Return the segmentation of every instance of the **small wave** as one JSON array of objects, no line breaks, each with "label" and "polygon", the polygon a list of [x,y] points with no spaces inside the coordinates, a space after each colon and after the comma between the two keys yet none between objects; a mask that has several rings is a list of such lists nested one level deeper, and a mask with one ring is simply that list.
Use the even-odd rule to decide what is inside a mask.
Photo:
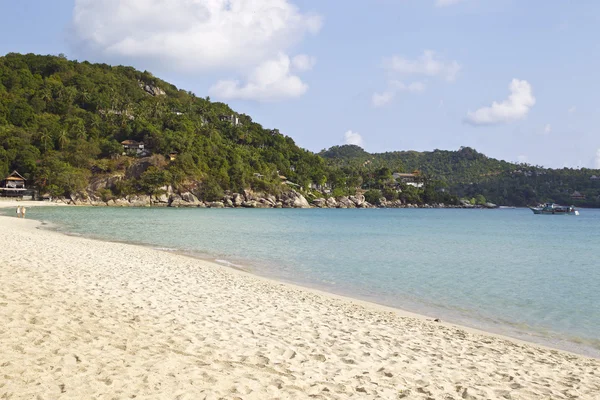
[{"label": "small wave", "polygon": [[214,259],[215,262],[225,266],[237,269],[243,270],[247,269],[243,266],[238,264],[235,264],[229,261],[220,259]]},{"label": "small wave", "polygon": [[163,247],[153,247],[154,251],[155,250],[170,252],[174,252],[179,250],[175,248]]}]

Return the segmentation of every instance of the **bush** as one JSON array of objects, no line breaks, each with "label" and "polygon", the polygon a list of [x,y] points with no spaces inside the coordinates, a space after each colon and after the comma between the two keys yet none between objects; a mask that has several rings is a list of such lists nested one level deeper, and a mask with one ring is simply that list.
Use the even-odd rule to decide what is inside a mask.
[{"label": "bush", "polygon": [[379,190],[372,189],[370,190],[369,190],[364,193],[365,199],[368,202],[372,204],[378,204],[379,200],[382,196],[382,192]]},{"label": "bush", "polygon": [[102,201],[107,202],[110,200],[114,199],[114,196],[111,190],[106,188],[104,188],[97,191],[97,194],[101,197]]},{"label": "bush", "polygon": [[347,190],[345,190],[341,188],[337,187],[339,188],[336,188],[332,191],[331,196],[336,198],[340,197],[347,196]]},{"label": "bush", "polygon": [[396,190],[390,189],[384,189],[382,193],[381,194],[389,201],[394,201],[399,199],[399,194]]},{"label": "bush", "polygon": [[156,167],[152,166],[145,171],[140,177],[138,184],[138,189],[142,191],[147,194],[154,194],[162,187],[170,184],[172,179],[171,174],[166,170],[161,170]]},{"label": "bush", "polygon": [[198,196],[201,200],[208,201],[218,201],[222,199],[224,195],[224,192],[221,186],[214,179],[210,178],[201,183],[199,190]]}]

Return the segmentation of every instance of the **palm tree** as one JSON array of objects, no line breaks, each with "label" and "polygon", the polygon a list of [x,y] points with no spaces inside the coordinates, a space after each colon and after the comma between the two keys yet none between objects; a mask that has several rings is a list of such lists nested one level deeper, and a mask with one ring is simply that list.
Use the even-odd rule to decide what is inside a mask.
[{"label": "palm tree", "polygon": [[79,93],[78,97],[80,102],[83,103],[87,103],[91,98],[91,94],[85,89],[80,92]]},{"label": "palm tree", "polygon": [[44,149],[44,152],[48,151],[47,150],[48,143],[50,142],[52,138],[50,132],[46,129],[45,129],[41,131],[40,136],[40,141]]},{"label": "palm tree", "polygon": [[63,129],[58,133],[57,138],[58,143],[61,150],[64,149],[65,145],[68,144],[69,140],[68,131],[65,129]]},{"label": "palm tree", "polygon": [[53,100],[52,91],[48,88],[44,88],[41,92],[41,99],[48,103]]}]

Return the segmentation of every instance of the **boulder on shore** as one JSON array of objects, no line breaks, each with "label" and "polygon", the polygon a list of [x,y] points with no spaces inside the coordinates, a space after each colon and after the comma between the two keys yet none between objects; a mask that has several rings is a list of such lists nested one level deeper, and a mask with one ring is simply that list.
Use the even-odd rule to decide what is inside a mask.
[{"label": "boulder on shore", "polygon": [[322,208],[326,208],[327,206],[327,200],[323,198],[317,198],[313,200],[312,203],[315,207]]}]

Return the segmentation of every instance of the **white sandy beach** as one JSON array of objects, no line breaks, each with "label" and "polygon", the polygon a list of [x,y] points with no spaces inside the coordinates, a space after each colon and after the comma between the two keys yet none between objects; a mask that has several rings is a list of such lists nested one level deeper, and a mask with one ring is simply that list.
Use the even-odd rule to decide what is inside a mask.
[{"label": "white sandy beach", "polygon": [[96,241],[39,229],[39,222],[0,216],[0,399],[300,399],[304,398],[341,399],[349,398],[374,399],[600,399],[600,361],[439,323],[373,305],[263,279],[197,259],[132,245]]}]

